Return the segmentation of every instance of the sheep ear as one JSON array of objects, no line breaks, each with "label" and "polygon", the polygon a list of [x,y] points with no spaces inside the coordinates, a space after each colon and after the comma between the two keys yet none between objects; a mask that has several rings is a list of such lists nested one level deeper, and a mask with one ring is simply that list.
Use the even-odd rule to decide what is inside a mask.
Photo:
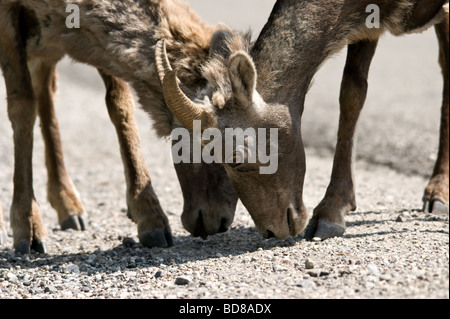
[{"label": "sheep ear", "polygon": [[210,48],[210,56],[218,55],[221,56],[226,59],[228,58],[231,52],[228,46],[229,40],[230,42],[232,37],[231,33],[226,30],[217,30],[213,35],[211,39]]},{"label": "sheep ear", "polygon": [[253,96],[256,89],[257,72],[254,64],[249,55],[243,51],[238,51],[231,56],[229,60],[228,71],[232,87],[233,94],[236,101],[239,105],[244,106],[250,106],[253,102]]}]

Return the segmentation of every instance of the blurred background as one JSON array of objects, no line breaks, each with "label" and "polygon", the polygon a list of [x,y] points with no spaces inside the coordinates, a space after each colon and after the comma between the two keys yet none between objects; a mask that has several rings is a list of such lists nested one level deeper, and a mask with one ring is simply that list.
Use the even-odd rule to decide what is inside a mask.
[{"label": "blurred background", "polygon": [[[442,85],[442,79],[438,63],[438,48],[434,30],[430,29],[422,34],[396,38],[388,34],[382,38],[371,69],[368,98],[358,127],[357,166],[366,169],[378,165],[389,167],[406,176],[418,176],[424,180],[431,172],[437,152]],[[104,101],[104,86],[95,69],[65,58],[59,65],[59,90],[56,106],[69,173],[82,194],[85,203],[91,213],[100,212],[105,203],[115,212],[125,209],[125,185],[116,134],[108,117]],[[314,79],[314,84],[307,97],[303,122],[303,135],[309,162],[319,157],[326,160],[325,172],[307,171],[305,203],[313,208],[325,191],[332,162],[339,112],[338,100],[340,83],[346,54],[344,50],[327,62]],[[178,215],[182,207],[182,197],[170,159],[170,146],[168,142],[155,139],[148,116],[138,107],[136,117],[141,133],[142,149],[151,174],[155,190],[168,214]],[[188,0],[192,7],[202,18],[211,23],[223,22],[235,29],[247,31],[250,27],[255,39],[267,20],[275,0],[229,0],[225,1]],[[1,79],[0,84],[0,196],[7,221],[12,192],[13,156],[12,129],[7,116],[4,83]],[[43,212],[52,211],[46,202],[46,177],[43,144],[38,125],[36,124],[34,160],[35,192]],[[419,207],[423,189],[417,189],[415,206]],[[50,212],[50,223],[56,227],[56,214]],[[314,190],[307,187],[314,184]],[[381,190],[386,186],[378,185]]]}]

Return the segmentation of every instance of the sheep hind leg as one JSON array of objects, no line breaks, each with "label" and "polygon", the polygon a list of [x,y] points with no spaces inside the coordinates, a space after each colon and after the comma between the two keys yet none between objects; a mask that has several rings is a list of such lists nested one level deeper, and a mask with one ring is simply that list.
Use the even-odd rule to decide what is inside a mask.
[{"label": "sheep hind leg", "polygon": [[106,97],[106,102],[110,118],[115,127],[120,146],[122,159],[124,166],[127,188],[127,194],[128,215],[133,221],[137,223],[139,240],[141,244],[147,247],[166,247],[173,246],[173,240],[168,220],[161,207],[158,199],[152,187],[150,175],[145,165],[145,162],[140,150],[140,140],[137,126],[134,119],[134,112],[135,108],[132,94],[127,84],[123,81],[99,71],[107,90]]},{"label": "sheep hind leg", "polygon": [[315,209],[305,232],[305,238],[309,239],[316,237],[323,239],[342,236],[346,230],[345,216],[348,212],[356,210],[356,202],[354,189],[352,160],[354,136],[358,119],[366,99],[368,85],[367,80],[371,62],[377,47],[377,41],[361,41],[354,44],[349,45],[347,59],[342,82],[340,100],[340,115],[338,136],[331,179],[324,198]]},{"label": "sheep hind leg", "polygon": [[38,103],[38,114],[41,121],[41,131],[45,145],[45,159],[48,177],[47,192],[48,199],[53,208],[57,211],[59,224],[63,230],[71,229],[80,230],[85,230],[86,224],[84,219],[85,211],[78,194],[67,172],[65,165],[59,127],[54,107],[54,95],[56,91],[56,66],[52,63],[46,63],[41,59],[37,58],[29,61],[28,63],[31,74],[34,89]]},{"label": "sheep hind leg", "polygon": [[436,214],[449,214],[449,68],[449,16],[447,11],[447,16],[443,22],[435,26],[436,32],[438,37],[440,48],[440,52],[439,59],[443,74],[444,82],[443,103],[441,116],[440,139],[438,155],[432,176],[427,187],[426,187],[423,199],[424,203],[424,211]]}]

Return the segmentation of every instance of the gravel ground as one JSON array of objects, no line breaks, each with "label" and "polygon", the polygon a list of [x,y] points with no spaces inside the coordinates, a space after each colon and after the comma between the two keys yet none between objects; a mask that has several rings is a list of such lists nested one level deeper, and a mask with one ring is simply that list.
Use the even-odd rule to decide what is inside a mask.
[{"label": "gravel ground", "polygon": [[[148,117],[139,109],[136,115],[142,138],[143,152],[152,176],[154,188],[170,220],[176,245],[168,249],[148,249],[137,243],[136,226],[126,217],[125,186],[117,140],[103,101],[104,88],[95,70],[66,60],[60,66],[60,87],[57,105],[68,170],[82,196],[88,215],[88,231],[60,231],[55,213],[46,200],[46,177],[42,139],[37,125],[35,134],[34,179],[35,192],[49,234],[48,255],[16,256],[12,249],[12,237],[0,250],[0,299],[36,299],[144,298],[151,299],[186,298],[190,299],[211,298],[333,298],[337,299],[382,298],[449,298],[449,217],[421,213],[421,197],[436,155],[442,80],[437,63],[437,44],[432,30],[421,35],[398,38],[387,36],[382,40],[372,69],[370,94],[360,125],[355,177],[357,189],[358,210],[347,217],[347,233],[342,237],[319,242],[306,241],[300,236],[286,240],[264,239],[258,234],[250,217],[240,203],[230,231],[204,240],[192,237],[181,226],[182,195],[170,159],[168,142],[156,139],[150,127]],[[337,123],[339,82],[345,57],[344,52],[327,63],[317,76],[314,87],[308,97],[304,119],[304,137],[306,145],[308,171],[305,184],[304,199],[309,211],[319,202],[329,181]],[[5,102],[0,109],[0,195],[5,213],[4,218],[11,236],[8,209],[12,196],[13,147]],[[263,25],[274,1],[258,1],[261,14],[251,22],[231,13],[232,3],[216,10],[202,6],[203,1],[190,1],[201,15],[212,21],[224,21],[237,28],[246,29],[250,24],[256,31]],[[5,91],[3,83],[0,87],[0,100],[5,101]],[[254,0],[239,4],[251,8]]]}]

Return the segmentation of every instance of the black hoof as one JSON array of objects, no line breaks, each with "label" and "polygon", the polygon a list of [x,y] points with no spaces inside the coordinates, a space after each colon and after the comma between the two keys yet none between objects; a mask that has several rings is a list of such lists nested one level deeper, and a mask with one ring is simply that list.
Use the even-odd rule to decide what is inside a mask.
[{"label": "black hoof", "polygon": [[32,251],[43,254],[47,253],[47,246],[45,240],[43,240],[39,241],[35,240],[30,244],[30,242],[26,240],[24,240],[15,246],[15,252],[18,254],[27,255],[31,254],[31,250]]},{"label": "black hoof", "polygon": [[80,225],[81,230],[84,231],[87,229],[86,225],[87,225],[85,218],[86,217],[78,216],[78,220]]},{"label": "black hoof", "polygon": [[15,245],[15,251],[17,254],[28,255],[31,253],[30,242],[26,240],[24,240],[19,243],[20,244]]},{"label": "black hoof", "polygon": [[47,252],[47,245],[45,241],[46,240],[36,241],[35,240],[32,242],[31,249],[31,250],[37,252],[37,253],[46,254]]},{"label": "black hoof", "polygon": [[439,215],[449,215],[449,205],[442,202],[442,201],[437,200],[433,202],[429,201],[425,201],[423,210],[425,213],[429,213]]},{"label": "black hoof", "polygon": [[313,217],[314,218],[311,218],[305,230],[304,231],[304,238],[307,240],[312,240],[314,237],[317,227],[317,219]]},{"label": "black hoof", "polygon": [[312,218],[307,227],[305,231],[305,236],[304,234],[305,239],[310,240],[314,238],[319,238],[323,240],[335,237],[341,237],[345,232],[345,226],[337,224],[333,224],[322,220],[317,221],[317,218]]},{"label": "black hoof", "polygon": [[84,218],[79,216],[73,215],[68,218],[61,223],[61,228],[62,230],[66,230],[71,229],[84,231],[86,229],[85,225],[85,221]]},{"label": "black hoof", "polygon": [[152,248],[156,247],[161,248],[165,248],[170,247],[174,245],[172,235],[170,231],[165,232],[162,230],[156,230],[154,231],[148,232],[144,234],[139,236],[139,240],[142,245],[146,247]]},{"label": "black hoof", "polygon": [[322,240],[335,237],[341,237],[345,232],[345,227],[342,226],[337,224],[332,224],[325,221],[319,221],[317,229],[314,237],[317,237],[322,239]]}]

